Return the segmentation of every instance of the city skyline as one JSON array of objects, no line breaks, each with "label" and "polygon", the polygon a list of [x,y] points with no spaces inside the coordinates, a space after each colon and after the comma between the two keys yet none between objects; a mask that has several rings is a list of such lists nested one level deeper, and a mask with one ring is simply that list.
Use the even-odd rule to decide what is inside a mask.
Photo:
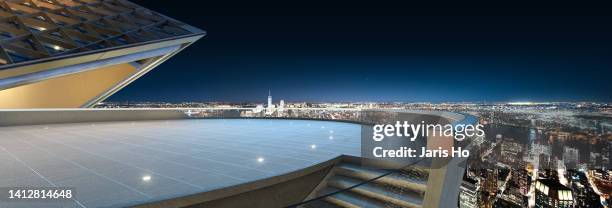
[{"label": "city skyline", "polygon": [[[612,101],[579,100],[527,100],[523,99],[488,101],[484,100],[476,101],[464,101],[460,100],[456,101],[430,101],[426,100],[418,101],[400,101],[392,100],[388,101],[382,100],[330,100],[292,100],[280,99],[280,101],[285,101],[295,103],[391,103],[414,104],[426,103],[437,104],[442,104],[446,103],[451,104],[465,103],[480,104],[497,104],[520,105],[528,106],[531,105],[552,104],[565,103],[587,103],[610,104],[612,103]],[[153,103],[170,103],[174,104],[183,103],[220,103],[233,104],[256,103],[266,104],[266,107],[270,105],[272,94],[270,89],[268,90],[267,98],[260,97],[259,99],[251,100],[232,101],[216,100],[182,100],[175,101],[153,100],[108,100],[101,103],[119,103],[123,102],[146,103],[148,102]]]}]

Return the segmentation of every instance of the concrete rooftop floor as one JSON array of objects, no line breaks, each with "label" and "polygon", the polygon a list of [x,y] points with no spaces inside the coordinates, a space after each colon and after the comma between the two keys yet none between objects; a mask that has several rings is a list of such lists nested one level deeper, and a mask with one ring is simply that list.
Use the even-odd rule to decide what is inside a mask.
[{"label": "concrete rooftop floor", "polygon": [[0,201],[0,207],[110,207],[120,207],[161,200],[203,192],[274,176],[311,166],[344,154],[360,156],[360,126],[356,124],[326,121],[251,119],[187,119],[178,120],[88,123],[0,127],[0,187],[74,187],[77,200],[51,202],[45,201],[10,202]]}]

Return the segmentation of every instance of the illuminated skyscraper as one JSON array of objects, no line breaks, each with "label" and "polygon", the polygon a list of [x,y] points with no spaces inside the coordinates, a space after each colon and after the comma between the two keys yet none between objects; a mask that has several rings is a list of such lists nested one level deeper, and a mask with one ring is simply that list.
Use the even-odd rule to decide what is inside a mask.
[{"label": "illuminated skyscraper", "polygon": [[575,148],[569,147],[564,147],[563,155],[563,159],[566,165],[570,167],[571,168],[575,167],[575,165],[579,164],[579,150]]},{"label": "illuminated skyscraper", "polygon": [[196,28],[124,0],[0,0],[0,86],[0,108],[27,108],[90,107],[105,99],[151,70],[195,41],[204,36],[205,32]]},{"label": "illuminated skyscraper", "polygon": [[268,104],[267,102],[267,107],[270,108],[272,108],[272,99],[271,92],[269,89],[269,94],[267,100]]},{"label": "illuminated skyscraper", "polygon": [[477,200],[478,202],[478,182],[470,178],[464,178],[460,188],[459,205],[460,208],[474,208],[478,207]]},{"label": "illuminated skyscraper", "polygon": [[267,115],[271,115],[273,114],[275,110],[275,106],[272,103],[272,99],[271,92],[269,89],[269,93],[267,101],[268,101],[267,103],[266,110],[265,114]]},{"label": "illuminated skyscraper", "polygon": [[536,202],[535,207],[542,208],[550,208],[554,207],[565,208],[573,207],[574,203],[573,195],[571,189],[562,185],[558,182],[554,180],[550,179],[540,179],[542,180],[537,180],[535,185],[536,189]]}]

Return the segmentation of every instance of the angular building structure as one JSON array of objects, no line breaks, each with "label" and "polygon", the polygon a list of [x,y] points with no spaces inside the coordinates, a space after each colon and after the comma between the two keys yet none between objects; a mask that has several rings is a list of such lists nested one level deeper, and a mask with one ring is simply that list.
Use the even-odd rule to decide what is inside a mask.
[{"label": "angular building structure", "polygon": [[204,31],[124,0],[1,0],[0,5],[0,108],[69,108],[90,107],[103,100],[151,70],[206,34]]}]

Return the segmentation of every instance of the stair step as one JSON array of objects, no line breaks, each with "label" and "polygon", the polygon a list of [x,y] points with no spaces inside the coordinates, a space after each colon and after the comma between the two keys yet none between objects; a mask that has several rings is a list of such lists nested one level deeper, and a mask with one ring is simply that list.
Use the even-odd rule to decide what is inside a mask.
[{"label": "stair step", "polygon": [[[401,207],[412,208],[420,208],[422,203],[422,195],[414,192],[410,189],[409,191],[394,187],[369,183],[371,184],[363,184],[348,191],[361,195],[361,197],[367,197],[378,200],[386,204],[393,204]],[[363,181],[356,179],[338,175],[333,177],[329,180],[328,185],[334,188],[341,189],[346,189],[358,184]]]},{"label": "stair step", "polygon": [[324,200],[317,200],[308,203],[301,206],[299,207],[304,208],[342,208],[342,207],[332,203],[328,202]]},{"label": "stair step", "polygon": [[325,198],[325,201],[341,207],[348,208],[358,208],[365,207],[369,208],[386,207],[391,207],[388,205],[380,202],[369,198],[365,197],[346,191],[344,191]]},{"label": "stair step", "polygon": [[[395,169],[400,167],[404,165],[391,162],[386,162],[383,160],[377,160],[375,161],[371,159],[366,159],[352,156],[348,156],[350,157],[343,158],[342,163],[356,165],[361,167],[363,163],[373,165],[378,169]],[[418,163],[413,165],[402,168],[401,170],[409,175],[417,177],[428,178],[429,172],[429,165],[425,163]]]},{"label": "stair step", "polygon": [[[378,179],[373,182],[377,183],[394,186],[400,188],[412,190],[420,194],[424,194],[426,190],[427,184],[427,179],[422,178],[412,177],[403,172],[404,170],[394,173],[389,175]],[[353,164],[342,163],[338,165],[338,169],[336,171],[337,174],[345,176],[362,180],[368,180],[379,176],[386,173],[386,170],[369,169]]]},{"label": "stair step", "polygon": [[427,169],[416,167],[409,167],[401,170],[401,173],[406,175],[410,177],[416,178],[420,178],[427,179],[429,175],[429,169]]}]

